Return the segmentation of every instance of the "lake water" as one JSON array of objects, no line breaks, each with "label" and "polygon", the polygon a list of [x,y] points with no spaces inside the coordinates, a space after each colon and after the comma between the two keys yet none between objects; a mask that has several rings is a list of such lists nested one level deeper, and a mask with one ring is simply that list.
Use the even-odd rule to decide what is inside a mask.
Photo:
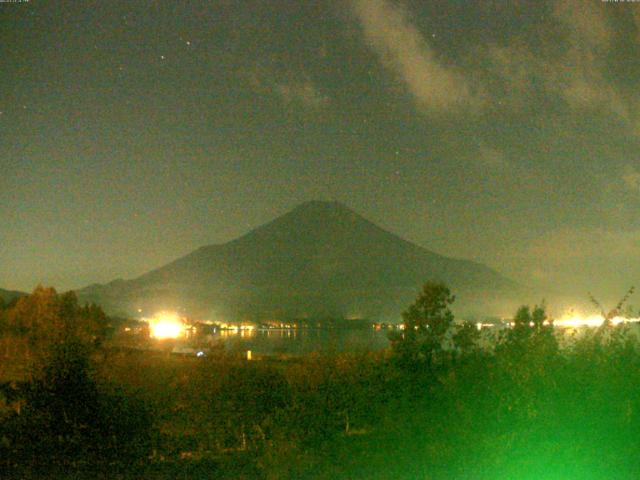
[{"label": "lake water", "polygon": [[332,329],[299,328],[295,329],[278,329],[243,331],[236,332],[230,331],[222,331],[213,335],[213,342],[222,342],[228,351],[243,351],[250,350],[256,354],[291,354],[295,355],[316,352],[356,352],[380,350],[389,346],[387,332],[370,329]]}]

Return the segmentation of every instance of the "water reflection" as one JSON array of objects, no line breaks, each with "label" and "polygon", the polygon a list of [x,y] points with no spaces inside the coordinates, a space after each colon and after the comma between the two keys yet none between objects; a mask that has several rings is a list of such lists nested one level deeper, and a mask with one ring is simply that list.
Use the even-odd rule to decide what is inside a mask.
[{"label": "water reflection", "polygon": [[287,328],[281,329],[224,330],[219,330],[209,335],[208,339],[212,343],[222,342],[227,350],[232,351],[249,350],[261,354],[304,354],[314,352],[332,352],[380,350],[387,347],[389,343],[385,332],[371,329],[347,329]]}]

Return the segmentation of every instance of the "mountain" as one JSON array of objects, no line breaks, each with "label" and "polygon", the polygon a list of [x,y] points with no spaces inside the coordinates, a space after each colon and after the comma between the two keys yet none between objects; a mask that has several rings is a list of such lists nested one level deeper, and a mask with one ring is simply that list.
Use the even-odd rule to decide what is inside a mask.
[{"label": "mountain", "polygon": [[132,280],[117,280],[104,285],[92,285],[77,292],[82,300],[99,302],[107,311],[130,313],[139,310],[149,313],[156,310],[183,308],[191,314],[212,319],[263,319],[341,317],[364,317],[374,319],[398,319],[401,311],[415,298],[421,285],[428,279],[444,280],[460,298],[459,308],[476,307],[477,309],[514,288],[514,284],[486,266],[471,261],[448,258],[409,242],[377,226],[340,203],[314,201],[303,204],[286,214],[228,243],[206,246],[172,262]]},{"label": "mountain", "polygon": [[27,294],[23,292],[0,289],[0,299],[5,302],[7,303],[14,299],[15,298],[27,295]]}]

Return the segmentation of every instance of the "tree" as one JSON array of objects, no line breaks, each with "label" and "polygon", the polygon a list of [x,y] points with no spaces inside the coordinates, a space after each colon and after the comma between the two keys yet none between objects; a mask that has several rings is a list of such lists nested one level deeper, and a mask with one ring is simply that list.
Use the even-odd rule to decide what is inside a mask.
[{"label": "tree", "polygon": [[604,331],[610,325],[612,320],[616,317],[622,315],[623,308],[631,296],[634,292],[634,286],[631,286],[615,307],[607,312],[598,300],[590,293],[589,294],[590,300],[595,307],[599,309],[602,316],[604,320],[598,332]]},{"label": "tree", "polygon": [[478,346],[478,341],[480,338],[480,332],[474,323],[467,321],[463,322],[463,323],[456,325],[455,331],[452,337],[453,344],[456,349],[456,351],[463,355],[467,355],[477,350]]},{"label": "tree", "polygon": [[512,322],[512,326],[503,339],[502,344],[512,350],[521,354],[523,350],[530,349],[533,343],[540,344],[544,344],[557,350],[557,343],[553,334],[553,321],[547,317],[545,303],[543,302],[539,305],[535,305],[533,309],[528,305],[524,305],[518,308]]},{"label": "tree", "polygon": [[429,281],[424,284],[421,292],[413,304],[402,314],[404,322],[404,332],[399,338],[392,339],[395,351],[403,360],[411,362],[425,361],[429,366],[442,360],[445,341],[454,321],[454,317],[449,307],[456,300],[446,285],[440,282]]},{"label": "tree", "polygon": [[78,342],[89,347],[97,345],[106,333],[107,317],[97,305],[80,306],[74,292],[58,294],[55,289],[38,286],[31,294],[20,298],[2,314],[5,334],[10,336],[14,344],[25,344],[25,348],[21,355],[27,364],[31,364],[36,374],[45,365],[57,346],[69,342]]},{"label": "tree", "polygon": [[42,477],[69,475],[75,476],[84,469],[93,472],[98,468],[106,468],[111,474],[114,465],[127,465],[147,456],[150,448],[151,418],[143,403],[134,398],[128,398],[117,392],[101,392],[91,374],[89,346],[74,340],[54,345],[48,362],[42,370],[40,377],[26,385],[24,404],[19,414],[15,412],[8,416],[0,426],[0,435],[11,448],[0,451],[11,478]]},{"label": "tree", "polygon": [[231,367],[225,378],[219,391],[213,397],[213,409],[218,411],[216,421],[221,422],[227,437],[226,442],[231,441],[231,448],[243,448],[254,447],[259,441],[266,439],[266,425],[269,419],[277,410],[285,407],[290,401],[291,393],[289,385],[283,375],[275,369],[250,363]]},{"label": "tree", "polygon": [[2,335],[7,328],[6,319],[6,304],[3,298],[1,296],[0,298],[0,336]]},{"label": "tree", "polygon": [[41,342],[47,342],[54,341],[55,333],[61,330],[61,320],[59,314],[59,301],[56,289],[39,286],[34,289],[31,295],[26,296],[19,299],[13,308],[9,309],[7,316],[7,322],[10,329],[15,333],[27,336],[32,346]]},{"label": "tree", "polygon": [[22,297],[0,314],[5,320],[5,339],[9,345],[24,345],[24,349],[16,352],[8,363],[24,363],[31,377],[24,390],[20,413],[14,412],[0,424],[0,457],[6,459],[4,465],[16,470],[7,477],[22,478],[33,476],[21,473],[21,469],[43,469],[33,474],[40,476],[54,466],[63,470],[93,468],[101,462],[108,466],[115,463],[124,463],[148,454],[151,419],[142,403],[118,394],[100,392],[91,372],[91,353],[105,333],[107,318],[103,311],[95,305],[80,306],[74,292],[59,295],[54,289],[38,286],[31,295]]}]

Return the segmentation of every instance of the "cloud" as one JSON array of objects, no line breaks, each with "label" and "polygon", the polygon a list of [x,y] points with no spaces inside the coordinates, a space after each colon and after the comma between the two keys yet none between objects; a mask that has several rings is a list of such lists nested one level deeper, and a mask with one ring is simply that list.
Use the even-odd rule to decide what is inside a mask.
[{"label": "cloud", "polygon": [[488,168],[494,170],[504,170],[509,168],[510,164],[506,157],[505,153],[503,151],[485,144],[481,144],[479,148],[477,159],[481,167]]},{"label": "cloud", "polygon": [[554,75],[549,80],[551,84],[555,84],[570,107],[575,109],[586,108],[603,108],[625,120],[629,120],[629,108],[612,83],[606,77],[607,61],[614,33],[607,20],[603,4],[573,0],[572,1],[556,2],[553,15],[561,24],[568,37],[569,47],[565,57],[553,67]]},{"label": "cloud", "polygon": [[565,77],[568,77],[566,82],[560,90],[562,96],[569,106],[575,110],[584,109],[601,108],[613,114],[626,121],[631,120],[628,106],[613,86],[597,76],[590,75],[585,71],[577,71],[575,72],[565,72]]},{"label": "cloud", "polygon": [[[523,256],[546,260],[555,264],[588,257],[605,255],[617,257],[631,253],[640,254],[638,247],[634,245],[633,238],[638,236],[638,232],[626,234],[598,228],[577,228],[561,227],[535,239],[523,252]],[[611,250],[612,244],[618,247]]]},{"label": "cloud", "polygon": [[636,43],[640,43],[640,9],[636,8],[632,8],[631,11],[635,26],[635,32],[636,34],[634,39]]},{"label": "cloud", "polygon": [[309,80],[291,83],[281,83],[274,86],[275,90],[286,103],[300,103],[305,106],[311,108],[320,108],[327,104],[329,100],[328,97],[324,96],[314,84]]},{"label": "cloud", "polygon": [[[594,112],[608,114],[622,122],[634,135],[640,135],[640,100],[634,100],[611,76],[609,68],[619,32],[615,27],[617,20],[610,12],[610,5],[588,0],[548,1],[546,11],[552,13],[520,33],[512,33],[506,41],[502,39],[470,47],[468,56],[457,59],[455,64],[445,61],[431,43],[431,37],[414,23],[406,6],[393,0],[349,0],[349,8],[360,25],[364,41],[379,57],[384,65],[395,74],[423,110],[429,112],[476,112],[508,108],[514,111],[522,111],[540,104],[540,95],[549,100],[561,100],[572,113],[581,114]],[[640,39],[640,13],[634,8],[633,18]]]},{"label": "cloud", "polygon": [[640,192],[640,171],[632,166],[627,166],[624,171],[621,177],[622,181],[626,188],[632,191]]},{"label": "cloud", "polygon": [[513,44],[507,47],[495,45],[488,45],[486,52],[480,55],[485,57],[493,75],[499,78],[505,95],[510,103],[514,103],[521,107],[523,100],[526,100],[533,86],[533,81],[535,72],[543,70],[544,65],[540,64],[540,59],[533,55],[526,45],[520,44]]},{"label": "cloud", "polygon": [[351,0],[351,9],[361,25],[365,41],[381,58],[384,64],[398,75],[420,106],[429,109],[446,111],[464,106],[477,105],[482,102],[480,96],[474,92],[462,74],[455,68],[441,63],[421,32],[410,22],[408,12],[400,6],[395,5],[388,0]]},{"label": "cloud", "polygon": [[605,11],[606,5],[602,5],[601,2],[595,2],[580,0],[566,0],[562,2],[553,2],[553,14],[556,19],[563,23],[568,34],[573,37],[572,43],[580,48],[591,51],[596,50],[605,50],[609,48],[612,39],[613,33],[606,20]]},{"label": "cloud", "polygon": [[588,290],[609,301],[615,301],[631,285],[636,281],[640,272],[637,261],[640,256],[640,229],[619,230],[599,227],[566,227],[551,230],[528,242],[517,245],[501,261],[512,265],[517,277],[527,278],[558,293],[567,293],[580,294],[585,301]]},{"label": "cloud", "polygon": [[603,111],[615,116],[633,127],[636,120],[633,115],[634,107],[621,94],[615,83],[608,78],[608,65],[615,32],[611,26],[604,7],[598,3],[575,0],[552,2],[552,22],[548,21],[541,25],[540,35],[549,40],[534,54],[526,36],[510,40],[508,45],[488,45],[480,55],[488,60],[491,75],[497,78],[511,106],[518,108],[526,105],[528,100],[537,92],[558,97],[574,112],[589,111]]},{"label": "cloud", "polygon": [[329,104],[330,100],[328,96],[323,94],[319,88],[308,76],[303,73],[296,74],[288,70],[280,71],[264,68],[256,67],[247,73],[249,85],[257,93],[265,95],[274,95],[278,97],[286,104],[294,104],[301,105],[309,109],[320,109]]}]

